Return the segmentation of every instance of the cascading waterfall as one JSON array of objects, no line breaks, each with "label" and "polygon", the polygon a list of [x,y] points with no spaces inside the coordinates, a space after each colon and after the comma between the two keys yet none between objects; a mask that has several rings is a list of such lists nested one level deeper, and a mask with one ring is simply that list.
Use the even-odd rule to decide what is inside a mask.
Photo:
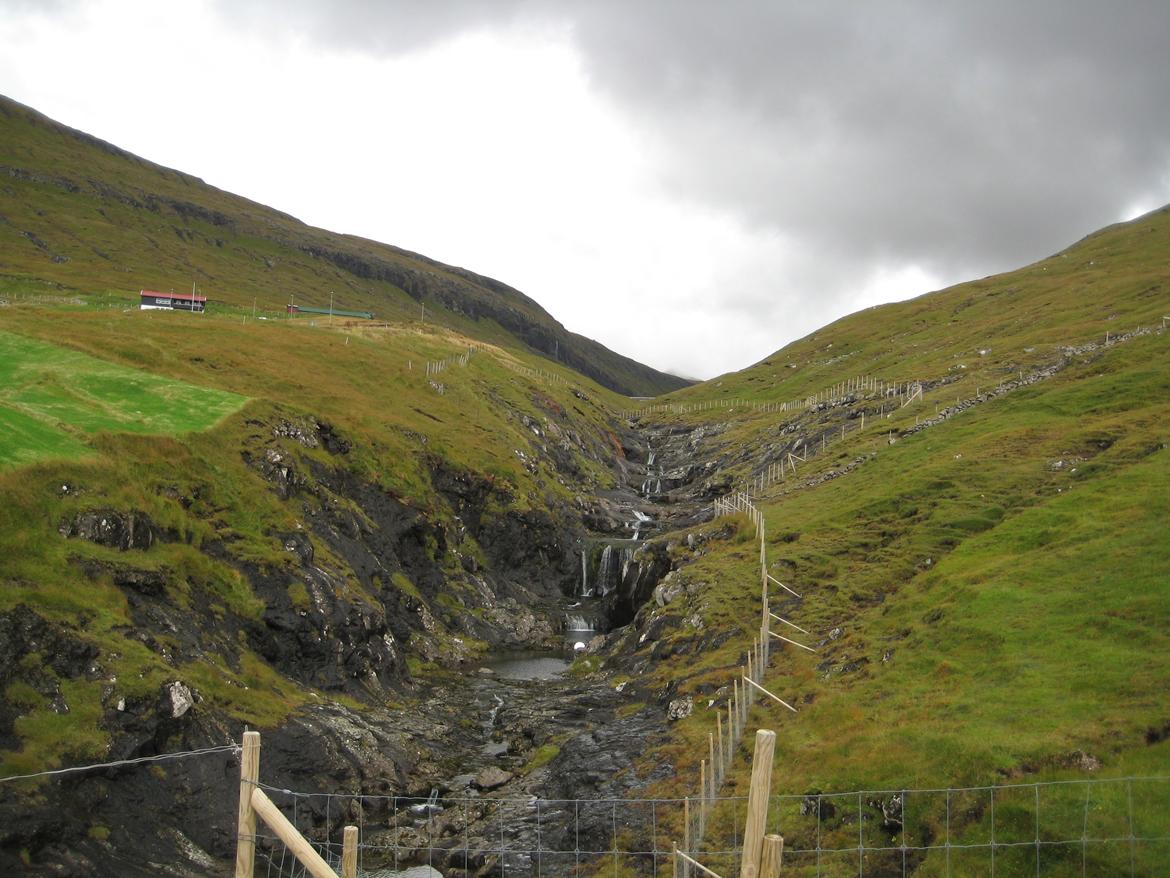
[{"label": "cascading waterfall", "polygon": [[597,589],[599,596],[604,597],[614,589],[614,576],[616,565],[614,546],[606,545],[603,549],[599,565]]},{"label": "cascading waterfall", "polygon": [[566,627],[569,632],[579,631],[593,631],[597,627],[591,621],[584,616],[575,614],[566,614]]},{"label": "cascading waterfall", "polygon": [[582,578],[580,595],[586,597],[593,595],[588,586],[588,566],[587,551],[582,549],[581,557],[582,563]]},{"label": "cascading waterfall", "polygon": [[644,525],[653,522],[653,519],[638,510],[633,510],[635,519],[631,526],[632,526],[634,533],[633,539],[636,541],[640,538],[640,532]]}]

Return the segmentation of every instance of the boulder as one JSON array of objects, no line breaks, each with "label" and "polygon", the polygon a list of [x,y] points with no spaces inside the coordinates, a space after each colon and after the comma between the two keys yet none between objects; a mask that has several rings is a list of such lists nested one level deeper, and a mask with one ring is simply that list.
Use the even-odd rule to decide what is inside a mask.
[{"label": "boulder", "polygon": [[486,791],[496,789],[510,781],[514,777],[512,773],[494,766],[489,766],[479,771],[472,782],[473,786],[480,790]]},{"label": "boulder", "polygon": [[667,719],[672,722],[680,720],[690,715],[693,711],[693,700],[689,695],[672,700],[668,705],[667,710]]}]

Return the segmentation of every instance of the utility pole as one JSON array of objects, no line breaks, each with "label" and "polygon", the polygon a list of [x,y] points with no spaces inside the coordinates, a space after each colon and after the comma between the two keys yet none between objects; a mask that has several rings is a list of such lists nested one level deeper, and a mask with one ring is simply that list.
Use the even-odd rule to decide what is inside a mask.
[{"label": "utility pole", "polygon": [[330,293],[330,300],[329,323],[331,328],[333,324],[333,309],[334,293],[332,290]]}]

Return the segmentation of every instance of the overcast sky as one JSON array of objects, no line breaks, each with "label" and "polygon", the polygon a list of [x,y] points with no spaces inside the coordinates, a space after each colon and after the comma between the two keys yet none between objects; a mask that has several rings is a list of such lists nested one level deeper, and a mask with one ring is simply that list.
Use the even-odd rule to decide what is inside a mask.
[{"label": "overcast sky", "polygon": [[0,92],[126,149],[327,228],[385,241],[497,278],[534,297],[569,328],[656,367],[699,378],[738,369],[845,313],[1033,262],[1099,227],[1170,202],[1170,3],[1165,1],[855,2],[564,0],[215,0],[120,2],[0,0]]}]

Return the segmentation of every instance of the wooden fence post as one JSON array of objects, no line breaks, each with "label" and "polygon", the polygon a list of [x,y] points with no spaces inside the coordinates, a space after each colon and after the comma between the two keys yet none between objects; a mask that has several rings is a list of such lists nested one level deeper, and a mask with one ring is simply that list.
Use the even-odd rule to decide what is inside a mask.
[{"label": "wooden fence post", "polygon": [[256,788],[259,773],[260,735],[258,731],[245,731],[242,743],[240,785],[240,796],[238,810],[238,827],[235,878],[252,878],[254,869],[256,825],[256,815],[251,803],[252,790]]},{"label": "wooden fence post", "polygon": [[708,734],[709,742],[709,760],[711,767],[711,799],[713,803],[715,796],[718,781],[722,773],[721,766],[716,760],[716,751],[715,747],[714,734],[709,732]]},{"label": "wooden fence post", "polygon": [[720,772],[720,778],[725,776],[728,765],[724,743],[722,717],[722,710],[717,708],[716,712],[718,745]]},{"label": "wooden fence post", "polygon": [[356,878],[357,874],[358,830],[357,826],[345,826],[343,834],[343,843],[340,878]]},{"label": "wooden fence post", "polygon": [[771,772],[775,741],[775,731],[761,729],[757,731],[744,834],[744,843],[740,874],[741,878],[759,878],[766,819],[769,801]]},{"label": "wooden fence post", "polygon": [[708,805],[707,790],[707,767],[706,760],[700,760],[700,767],[699,826],[699,837],[702,838],[705,833],[705,828]]},{"label": "wooden fence post", "polygon": [[766,663],[766,656],[769,649],[769,636],[770,626],[767,571],[766,546],[766,523],[762,521],[760,529],[760,569],[762,609],[761,624],[761,640],[764,644],[765,658]]},{"label": "wooden fence post", "polygon": [[742,714],[740,705],[739,684],[738,678],[733,679],[733,693],[732,697],[734,709],[734,719],[728,718],[731,725],[731,729],[730,736],[732,740],[732,747],[737,740],[740,732],[740,718]]},{"label": "wooden fence post", "polygon": [[781,874],[784,839],[780,835],[771,834],[764,837],[763,850],[761,864],[760,878],[780,878]]}]

